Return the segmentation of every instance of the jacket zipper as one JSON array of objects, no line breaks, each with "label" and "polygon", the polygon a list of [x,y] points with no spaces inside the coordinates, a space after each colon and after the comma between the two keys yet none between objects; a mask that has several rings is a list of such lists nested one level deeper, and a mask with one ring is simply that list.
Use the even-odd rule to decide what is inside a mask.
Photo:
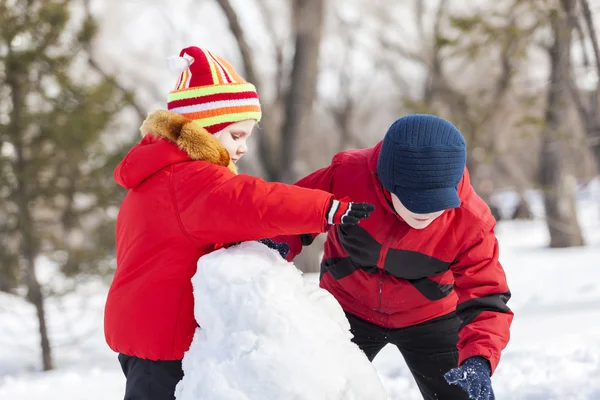
[{"label": "jacket zipper", "polygon": [[387,238],[381,250],[378,261],[379,277],[379,289],[378,291],[379,307],[377,311],[383,313],[383,281],[385,272],[383,266],[392,240],[393,240],[396,224],[396,222],[394,221],[390,230],[390,233]]}]

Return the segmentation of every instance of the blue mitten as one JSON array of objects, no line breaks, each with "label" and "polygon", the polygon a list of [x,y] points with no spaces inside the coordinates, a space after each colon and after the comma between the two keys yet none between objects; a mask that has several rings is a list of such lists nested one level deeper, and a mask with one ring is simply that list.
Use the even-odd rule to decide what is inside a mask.
[{"label": "blue mitten", "polygon": [[477,400],[495,400],[495,398],[491,383],[491,369],[488,360],[483,357],[477,356],[466,359],[460,367],[454,368],[447,372],[444,376],[447,382],[451,384],[460,386],[464,391],[468,393],[470,399]]},{"label": "blue mitten", "polygon": [[267,238],[268,239],[263,239],[257,240],[257,241],[262,243],[271,248],[272,249],[277,250],[283,259],[287,259],[286,258],[290,250],[290,248],[288,244],[284,242],[279,243]]}]

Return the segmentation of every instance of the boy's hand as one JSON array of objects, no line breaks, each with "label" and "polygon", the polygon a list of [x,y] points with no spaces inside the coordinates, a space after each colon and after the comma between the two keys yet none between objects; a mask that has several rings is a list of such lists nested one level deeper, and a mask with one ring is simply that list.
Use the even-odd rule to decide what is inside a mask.
[{"label": "boy's hand", "polygon": [[447,372],[444,376],[447,382],[451,384],[460,386],[464,391],[468,393],[470,399],[481,400],[494,400],[495,396],[493,391],[490,377],[491,373],[490,366],[488,360],[479,356],[475,356],[465,360],[462,366],[453,369]]}]

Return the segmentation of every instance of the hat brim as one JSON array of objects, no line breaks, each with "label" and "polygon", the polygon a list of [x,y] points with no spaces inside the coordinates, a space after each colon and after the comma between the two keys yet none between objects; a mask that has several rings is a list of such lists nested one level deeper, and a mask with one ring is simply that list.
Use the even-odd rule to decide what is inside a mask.
[{"label": "hat brim", "polygon": [[410,211],[416,214],[427,214],[458,207],[462,204],[456,188],[451,187],[449,188],[440,188],[421,190],[416,191],[397,188],[394,192],[404,206]]}]

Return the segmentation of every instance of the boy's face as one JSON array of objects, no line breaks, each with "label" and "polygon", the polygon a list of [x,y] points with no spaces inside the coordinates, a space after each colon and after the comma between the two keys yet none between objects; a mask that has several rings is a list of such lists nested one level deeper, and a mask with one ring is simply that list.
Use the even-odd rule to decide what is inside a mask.
[{"label": "boy's face", "polygon": [[426,214],[417,214],[410,211],[401,203],[399,199],[396,195],[392,193],[391,196],[393,205],[395,210],[399,215],[408,225],[414,229],[423,229],[430,225],[433,221],[444,213],[444,210],[432,213]]},{"label": "boy's face", "polygon": [[256,120],[246,120],[231,124],[222,130],[216,133],[215,135],[222,145],[225,147],[234,163],[238,161],[247,151],[247,140],[250,136],[256,124]]}]

